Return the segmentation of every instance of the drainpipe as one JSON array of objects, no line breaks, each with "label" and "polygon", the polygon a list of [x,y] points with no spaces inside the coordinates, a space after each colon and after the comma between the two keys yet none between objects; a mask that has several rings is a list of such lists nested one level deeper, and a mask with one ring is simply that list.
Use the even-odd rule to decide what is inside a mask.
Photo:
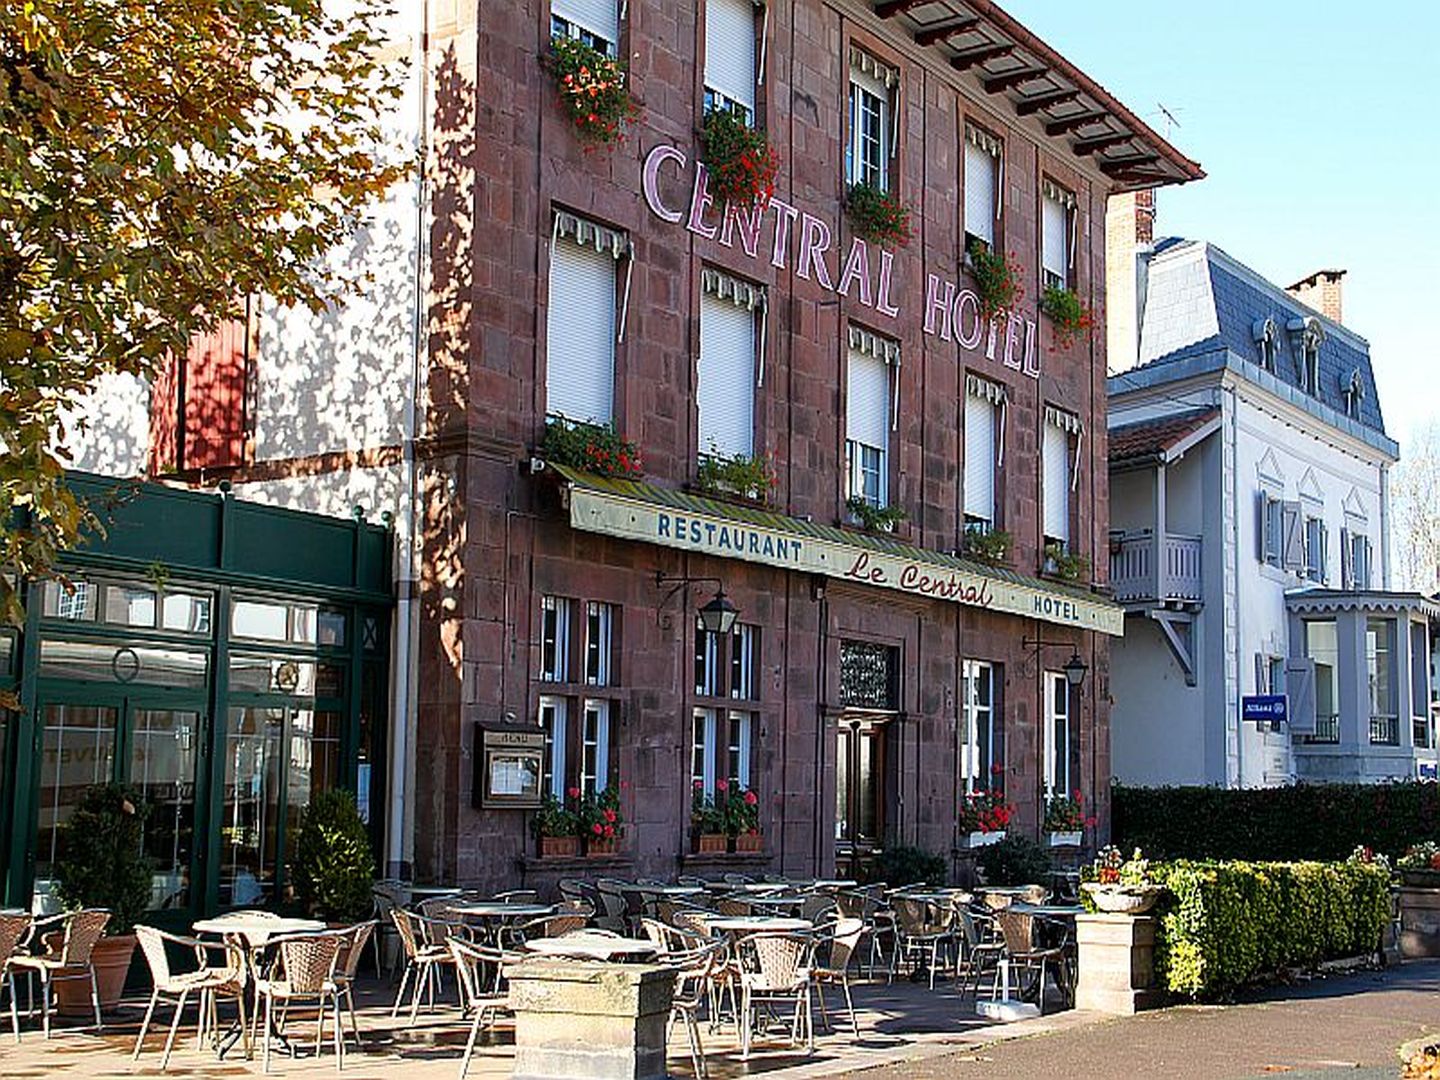
[{"label": "drainpipe", "polygon": [[422,0],[416,55],[419,73],[415,226],[417,231],[413,279],[411,362],[403,419],[402,482],[396,582],[398,593],[392,661],[392,690],[387,793],[386,875],[408,879],[412,874],[414,845],[413,826],[414,752],[419,635],[418,566],[417,549],[420,543],[419,466],[416,449],[424,352],[423,307],[427,293],[429,249],[427,219],[429,128],[429,0]]}]

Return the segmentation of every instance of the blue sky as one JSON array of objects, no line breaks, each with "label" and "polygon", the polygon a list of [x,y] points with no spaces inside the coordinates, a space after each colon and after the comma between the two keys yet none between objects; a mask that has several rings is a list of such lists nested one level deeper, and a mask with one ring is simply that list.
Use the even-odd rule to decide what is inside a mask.
[{"label": "blue sky", "polygon": [[1364,6],[1273,0],[1144,4],[1131,0],[1005,0],[1004,7],[1165,135],[1161,102],[1181,123],[1169,132],[1174,143],[1208,171],[1205,181],[1159,192],[1157,233],[1207,239],[1283,286],[1321,267],[1346,268],[1344,323],[1369,340],[1387,429],[1402,442],[1416,425],[1440,418],[1440,347],[1434,321],[1440,313],[1440,130],[1432,112],[1440,105],[1440,5],[1420,0],[1384,0]]}]

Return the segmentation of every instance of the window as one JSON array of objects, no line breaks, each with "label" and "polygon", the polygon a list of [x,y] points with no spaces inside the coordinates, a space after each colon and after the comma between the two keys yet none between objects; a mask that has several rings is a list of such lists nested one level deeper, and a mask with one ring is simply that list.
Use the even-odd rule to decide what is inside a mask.
[{"label": "window", "polygon": [[1063,551],[1070,548],[1071,495],[1074,479],[1071,460],[1072,448],[1072,434],[1078,434],[1079,420],[1072,415],[1047,406],[1045,412],[1046,420],[1043,426],[1042,465],[1043,526],[1044,540],[1047,547],[1058,545]]},{"label": "window", "polygon": [[1072,255],[1072,238],[1073,220],[1076,204],[1074,196],[1046,180],[1042,184],[1042,286],[1063,289],[1070,289]]},{"label": "window", "polygon": [[841,641],[840,646],[840,696],[843,707],[876,711],[899,711],[899,647],[864,641]]},{"label": "window", "polygon": [[591,600],[586,606],[585,683],[595,686],[607,686],[612,684],[613,628],[616,619],[615,605]]},{"label": "window", "polygon": [[630,254],[629,239],[619,233],[562,211],[556,213],[550,257],[549,295],[547,311],[546,414],[572,421],[607,424],[613,421],[615,343],[617,339],[617,260]]},{"label": "window", "polygon": [[193,335],[183,356],[173,356],[161,365],[151,389],[149,425],[149,467],[158,474],[243,466],[253,455],[255,377],[260,339],[260,303],[252,295],[241,302],[235,318],[219,322],[210,332]]},{"label": "window", "polygon": [[1328,530],[1325,521],[1318,517],[1305,517],[1304,537],[1305,576],[1312,581],[1324,582],[1328,573]]},{"label": "window", "polygon": [[587,699],[584,704],[584,717],[581,750],[580,788],[583,797],[591,797],[605,790],[610,784],[610,701],[601,699]]},{"label": "window", "polygon": [[849,97],[850,138],[846,153],[846,181],[853,185],[867,185],[887,192],[891,186],[890,163],[895,151],[892,111],[892,88],[898,84],[898,76],[892,69],[860,50],[851,50]]},{"label": "window", "polygon": [[1319,320],[1312,316],[1292,318],[1286,325],[1294,352],[1301,388],[1314,396],[1320,396],[1320,372],[1319,357],[1321,347],[1325,340],[1325,331]]},{"label": "window", "polygon": [[1306,620],[1304,626],[1306,654],[1315,664],[1316,726],[1314,734],[1303,737],[1303,742],[1321,744],[1335,744],[1339,743],[1338,688],[1338,638],[1336,621],[1332,620]]},{"label": "window", "polygon": [[966,530],[990,531],[997,524],[996,491],[996,472],[1000,461],[999,448],[1003,434],[1003,420],[1006,398],[1003,386],[967,374],[964,421],[964,521]]},{"label": "window", "polygon": [[[751,786],[752,743],[757,714],[714,701],[698,703],[692,713],[691,782],[699,781],[705,794],[714,795],[718,778],[747,788]],[[732,702],[757,700],[756,662],[759,627],[738,622],[727,636],[706,631],[696,620],[695,679],[697,698],[728,699]]]},{"label": "window", "polygon": [[1429,711],[1428,675],[1429,642],[1426,623],[1412,623],[1410,625],[1410,693],[1413,741],[1417,747],[1429,748],[1434,744]]},{"label": "window", "polygon": [[847,498],[859,497],[872,506],[883,507],[888,505],[888,449],[891,426],[890,401],[890,368],[883,358],[851,347],[848,360],[846,416],[846,446]]},{"label": "window", "polygon": [[1341,540],[1342,570],[1342,587],[1348,589],[1365,590],[1372,587],[1372,573],[1371,569],[1373,550],[1368,536],[1349,529],[1342,529]]},{"label": "window", "polygon": [[1366,625],[1366,652],[1370,717],[1370,743],[1377,745],[1398,745],[1399,739],[1395,676],[1395,623],[1394,619],[1368,618]]},{"label": "window", "polygon": [[1284,564],[1283,534],[1284,536],[1283,501],[1262,491],[1259,496],[1261,537],[1260,542],[1260,561],[1280,568]]},{"label": "window", "polygon": [[1274,318],[1257,319],[1252,325],[1252,337],[1256,344],[1261,366],[1267,371],[1274,373],[1276,369],[1276,355],[1278,340],[1278,331]]},{"label": "window", "polygon": [[700,346],[697,367],[696,403],[698,418],[698,453],[730,457],[754,454],[754,409],[757,379],[755,309],[763,304],[763,291],[708,269],[702,276],[703,288],[700,311]]},{"label": "window", "polygon": [[615,0],[551,0],[551,37],[567,37],[579,39],[597,50],[615,56],[619,33],[618,18]]},{"label": "window", "polygon": [[545,595],[541,600],[540,677],[541,682],[563,683],[569,681],[570,665],[570,631],[573,600]]},{"label": "window", "polygon": [[967,125],[964,152],[964,220],[965,248],[967,252],[978,243],[989,249],[996,244],[996,224],[1000,216],[1002,181],[1003,144],[999,140],[975,127]]},{"label": "window", "polygon": [[713,108],[728,109],[739,114],[749,123],[754,124],[757,78],[755,7],[751,0],[705,0],[704,104],[707,111]]},{"label": "window", "polygon": [[1259,652],[1256,656],[1256,694],[1287,694],[1287,684],[1285,662],[1284,658]]},{"label": "window", "polygon": [[1045,796],[1067,795],[1077,787],[1072,761],[1078,759],[1078,749],[1073,741],[1074,735],[1071,723],[1071,694],[1070,687],[1063,672],[1047,671],[1044,675],[1045,713]]},{"label": "window", "polygon": [[544,735],[544,751],[542,765],[542,792],[548,793],[563,801],[566,795],[566,746],[568,734],[568,703],[566,698],[542,695],[539,700],[538,723]]},{"label": "window", "polygon": [[[1259,519],[1259,557],[1261,561],[1278,568],[1305,576],[1308,572],[1306,526],[1301,504],[1297,501],[1285,501],[1262,490],[1258,496]],[[1321,522],[1313,550],[1324,565],[1323,542],[1324,526]]]},{"label": "window", "polygon": [[962,783],[966,794],[1004,786],[994,778],[1003,774],[1003,743],[1000,712],[997,701],[999,681],[996,666],[983,661],[965,660],[962,666],[962,689],[960,743]]}]

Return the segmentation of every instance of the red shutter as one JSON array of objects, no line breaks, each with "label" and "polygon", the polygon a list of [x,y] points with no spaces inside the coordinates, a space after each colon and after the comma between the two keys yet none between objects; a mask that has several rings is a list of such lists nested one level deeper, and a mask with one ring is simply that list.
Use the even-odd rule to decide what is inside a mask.
[{"label": "red shutter", "polygon": [[171,358],[153,384],[151,408],[151,468],[153,473],[187,472],[238,467],[246,463],[251,419],[248,393],[254,360],[257,325],[255,303],[248,301],[244,318],[220,324],[213,332],[194,337],[182,362]]}]

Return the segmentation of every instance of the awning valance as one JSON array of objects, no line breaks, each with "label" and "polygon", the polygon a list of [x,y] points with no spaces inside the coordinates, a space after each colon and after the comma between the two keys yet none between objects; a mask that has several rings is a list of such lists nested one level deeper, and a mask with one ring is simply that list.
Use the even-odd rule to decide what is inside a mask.
[{"label": "awning valance", "polygon": [[852,67],[882,83],[888,89],[892,89],[899,84],[899,75],[896,69],[876,59],[868,53],[856,47],[850,49],[850,62]]},{"label": "awning valance", "polygon": [[851,350],[875,357],[889,364],[900,365],[901,349],[899,343],[876,334],[852,323],[849,327],[849,346]]},{"label": "awning valance", "polygon": [[631,254],[631,242],[626,233],[606,227],[564,210],[555,210],[554,236],[571,238],[579,245],[592,247],[599,252],[607,252],[617,259]]},{"label": "awning valance", "polygon": [[1059,428],[1069,434],[1077,436],[1081,435],[1085,429],[1083,423],[1077,415],[1055,407],[1047,405],[1044,413],[1046,422]]},{"label": "awning valance", "polygon": [[971,373],[966,373],[966,391],[969,395],[982,398],[996,405],[1001,405],[1007,402],[1008,396],[1005,386]]},{"label": "awning valance", "polygon": [[781,570],[817,574],[922,598],[955,603],[1113,636],[1124,634],[1124,609],[1079,587],[1034,578],[939,552],[922,549],[886,537],[860,533],[629,480],[602,478],[553,464],[548,466],[567,484],[571,527],[579,530],[706,555],[755,563]]},{"label": "awning valance", "polygon": [[738,306],[745,307],[752,311],[766,306],[766,294],[764,288],[753,284],[711,268],[704,268],[701,277],[702,290],[718,298],[731,300]]}]

